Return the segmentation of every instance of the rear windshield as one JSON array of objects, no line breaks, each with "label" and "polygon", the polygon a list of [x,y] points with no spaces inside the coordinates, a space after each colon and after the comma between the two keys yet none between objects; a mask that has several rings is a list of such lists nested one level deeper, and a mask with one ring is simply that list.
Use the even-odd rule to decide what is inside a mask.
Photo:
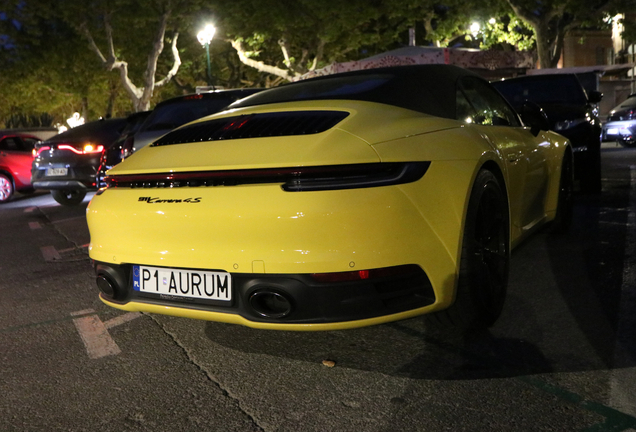
[{"label": "rear windshield", "polygon": [[622,103],[620,104],[618,108],[631,108],[636,107],[636,96],[632,96],[627,99]]},{"label": "rear windshield", "polygon": [[493,82],[493,84],[513,106],[519,107],[527,100],[541,105],[567,103],[567,104],[584,105],[587,103],[587,98],[582,87],[576,77],[569,75],[553,75],[543,77],[539,76],[528,79],[515,79]]},{"label": "rear windshield", "polygon": [[203,98],[201,99],[188,99],[157,106],[152,112],[146,121],[143,125],[141,130],[148,131],[171,129],[175,128],[189,122],[217,112],[226,107],[233,99],[227,98]]},{"label": "rear windshield", "polygon": [[441,117],[454,117],[454,101],[437,93],[441,90],[454,96],[454,85],[450,88],[444,83],[432,79],[428,80],[426,75],[407,74],[395,75],[388,73],[380,74],[365,74],[345,76],[332,76],[324,78],[318,78],[286,85],[261,92],[236,102],[229,107],[235,108],[274,103],[313,100],[342,99],[374,102],[392,105]]}]

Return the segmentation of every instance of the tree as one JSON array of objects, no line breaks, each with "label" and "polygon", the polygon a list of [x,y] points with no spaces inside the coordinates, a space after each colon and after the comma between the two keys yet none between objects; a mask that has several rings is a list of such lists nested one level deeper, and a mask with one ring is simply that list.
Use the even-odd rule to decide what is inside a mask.
[{"label": "tree", "polygon": [[611,7],[613,0],[506,0],[516,15],[532,27],[536,40],[537,51],[540,68],[552,68],[556,67],[561,56],[565,36],[569,30],[585,25],[602,25],[602,21]]},{"label": "tree", "polygon": [[86,119],[109,115],[116,111],[130,110],[125,100],[121,99],[117,81],[113,79],[94,62],[93,55],[86,50],[85,44],[70,27],[60,20],[47,15],[34,16],[24,6],[14,9],[7,9],[5,20],[0,19],[0,33],[6,35],[7,44],[0,48],[0,86],[3,102],[0,106],[0,122],[11,117],[33,117],[45,112],[52,116],[54,123],[62,123],[72,114],[77,111]]},{"label": "tree", "polygon": [[377,27],[380,11],[379,5],[382,1],[350,0],[345,2],[338,0],[325,0],[318,2],[311,0],[245,0],[241,1],[229,0],[216,0],[215,11],[221,19],[219,27],[227,34],[227,39],[244,64],[275,77],[269,84],[275,84],[281,81],[294,79],[309,71],[334,61],[346,59],[362,47],[378,43],[384,37]]},{"label": "tree", "polygon": [[[149,109],[151,99],[156,88],[163,86],[169,82],[176,74],[181,63],[177,44],[179,33],[176,29],[171,32],[170,46],[173,60],[172,66],[165,74],[162,79],[156,79],[159,56],[163,52],[167,29],[173,14],[174,8],[178,6],[178,1],[156,1],[144,8],[144,12],[154,12],[150,15],[158,20],[148,51],[146,66],[142,76],[140,86],[134,83],[129,70],[129,63],[125,60],[121,50],[116,47],[112,21],[118,18],[120,22],[119,31],[125,31],[128,36],[131,29],[139,29],[139,22],[142,23],[144,33],[148,33],[147,19],[140,19],[136,25],[129,21],[130,12],[140,12],[140,4],[127,1],[97,1],[82,4],[84,10],[77,11],[72,15],[66,13],[65,17],[87,41],[90,48],[97,56],[102,67],[109,71],[118,71],[122,85],[132,102],[135,111],[144,111]],[[102,31],[104,51],[100,48],[93,35],[94,31]]]}]

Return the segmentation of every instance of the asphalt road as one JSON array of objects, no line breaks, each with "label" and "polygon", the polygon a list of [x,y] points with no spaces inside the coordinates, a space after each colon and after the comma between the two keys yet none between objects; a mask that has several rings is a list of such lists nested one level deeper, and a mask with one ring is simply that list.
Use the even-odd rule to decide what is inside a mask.
[{"label": "asphalt road", "polygon": [[[636,150],[603,146],[603,194],[577,197],[573,228],[563,237],[540,232],[513,252],[509,295],[502,318],[488,332],[462,336],[430,328],[422,318],[355,330],[312,333],[276,332],[148,314],[131,314],[105,307],[99,300],[86,250],[89,238],[84,216],[86,204],[75,208],[60,207],[46,193],[20,197],[0,207],[0,431],[552,431],[636,431]],[[324,366],[325,359],[334,362],[334,367]]]}]

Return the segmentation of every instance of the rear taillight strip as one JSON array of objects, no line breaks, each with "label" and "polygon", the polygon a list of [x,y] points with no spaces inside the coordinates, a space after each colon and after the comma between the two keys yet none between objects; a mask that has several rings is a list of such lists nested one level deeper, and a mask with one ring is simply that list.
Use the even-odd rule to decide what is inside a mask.
[{"label": "rear taillight strip", "polygon": [[379,163],[286,168],[274,169],[234,170],[224,171],[171,173],[107,176],[105,180],[108,187],[149,188],[164,188],[214,186],[233,186],[247,184],[280,184],[283,190],[292,192],[350,189],[386,186],[414,182],[423,177],[431,162],[407,162],[405,163]]}]

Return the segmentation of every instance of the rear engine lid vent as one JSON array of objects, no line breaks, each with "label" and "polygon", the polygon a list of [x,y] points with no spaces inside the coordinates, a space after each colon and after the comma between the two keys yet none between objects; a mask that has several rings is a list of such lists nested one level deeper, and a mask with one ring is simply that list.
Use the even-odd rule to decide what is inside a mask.
[{"label": "rear engine lid vent", "polygon": [[178,144],[221,140],[251,138],[286,136],[316,134],[327,130],[333,127],[349,115],[349,112],[333,111],[294,111],[290,112],[284,112],[253,114],[243,115],[207,121],[185,126],[167,134],[152,144],[153,147],[160,146]]}]

